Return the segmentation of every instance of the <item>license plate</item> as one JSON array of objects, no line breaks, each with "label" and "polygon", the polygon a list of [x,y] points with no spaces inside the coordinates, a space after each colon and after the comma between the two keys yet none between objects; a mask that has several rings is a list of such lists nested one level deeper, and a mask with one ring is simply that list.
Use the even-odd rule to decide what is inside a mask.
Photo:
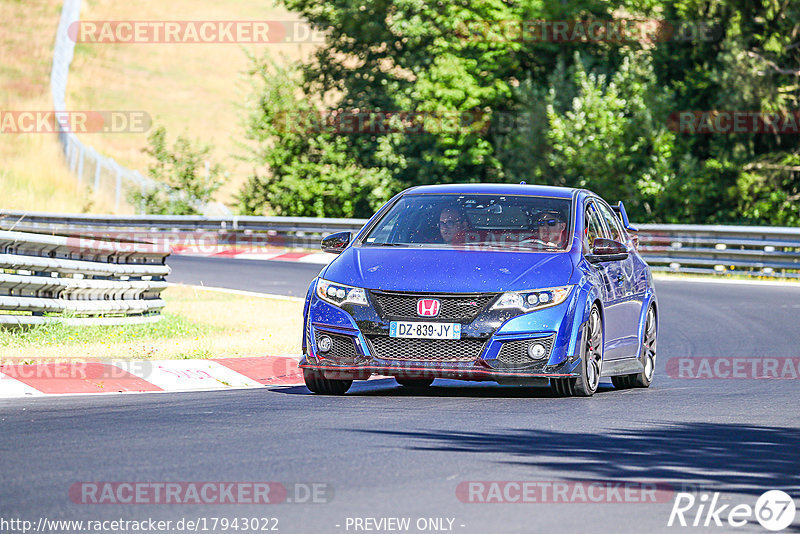
[{"label": "license plate", "polygon": [[396,338],[414,338],[437,339],[461,339],[461,323],[441,323],[419,322],[391,321],[389,336]]}]

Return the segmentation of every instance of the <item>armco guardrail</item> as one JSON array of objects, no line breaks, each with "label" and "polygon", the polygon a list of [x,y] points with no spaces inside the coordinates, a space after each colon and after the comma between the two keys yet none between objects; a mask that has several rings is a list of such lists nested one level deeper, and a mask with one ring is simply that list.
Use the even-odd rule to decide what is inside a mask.
[{"label": "armco guardrail", "polygon": [[115,324],[156,321],[164,304],[159,294],[167,285],[165,278],[171,269],[164,263],[168,253],[142,243],[116,242],[0,230],[0,324],[27,325],[58,321],[70,324]]},{"label": "armco guardrail", "polygon": [[693,273],[746,274],[744,275],[795,278],[800,277],[800,228],[745,226],[699,225],[666,225],[644,224],[639,226],[640,251],[654,270]]},{"label": "armco guardrail", "polygon": [[357,231],[366,223],[367,219],[328,219],[301,217],[276,217],[244,216],[222,217],[141,215],[137,216],[87,215],[56,214],[0,210],[0,229],[10,229],[49,234],[106,236],[143,241],[148,241],[159,238],[159,234],[174,234],[163,237],[164,242],[171,239],[173,244],[192,242],[192,233],[204,233],[195,237],[194,243],[202,239],[207,244],[211,238],[223,245],[238,243],[248,245],[268,245],[292,248],[319,248],[319,241],[323,236],[340,231]]},{"label": "armco guardrail", "polygon": [[[251,216],[212,218],[193,216],[140,216],[64,215],[41,213],[0,211],[0,228],[25,230],[30,232],[126,236],[130,239],[147,240],[159,234],[172,233],[176,244],[191,238],[193,234],[204,233],[221,244],[245,243],[304,248],[318,248],[321,237],[337,231],[358,231],[367,221],[363,219],[328,219],[297,217],[259,217]],[[640,250],[654,270],[693,273],[739,274],[793,278],[800,278],[800,228],[740,226],[674,225],[639,224]]]}]

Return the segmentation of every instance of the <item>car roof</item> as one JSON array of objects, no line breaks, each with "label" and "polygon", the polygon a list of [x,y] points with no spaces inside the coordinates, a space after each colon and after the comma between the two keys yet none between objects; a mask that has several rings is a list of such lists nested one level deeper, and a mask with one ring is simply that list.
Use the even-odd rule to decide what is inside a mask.
[{"label": "car roof", "polygon": [[404,194],[496,194],[541,196],[571,199],[576,192],[581,190],[573,188],[528,184],[479,183],[471,184],[451,184],[429,185],[414,187],[405,191]]}]

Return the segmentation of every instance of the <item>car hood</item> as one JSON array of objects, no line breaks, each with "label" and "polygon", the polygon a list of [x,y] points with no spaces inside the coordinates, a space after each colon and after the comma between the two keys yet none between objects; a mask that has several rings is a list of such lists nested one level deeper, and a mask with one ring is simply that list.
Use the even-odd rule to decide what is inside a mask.
[{"label": "car hood", "polygon": [[574,266],[569,253],[545,253],[393,248],[349,247],[321,273],[322,277],[334,282],[371,289],[417,292],[451,292],[455,293],[508,291],[560,286],[568,284]]}]

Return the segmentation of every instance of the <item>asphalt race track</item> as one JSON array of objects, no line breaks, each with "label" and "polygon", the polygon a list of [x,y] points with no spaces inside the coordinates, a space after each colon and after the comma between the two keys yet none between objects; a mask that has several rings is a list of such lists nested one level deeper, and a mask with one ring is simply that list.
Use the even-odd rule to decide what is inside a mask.
[{"label": "asphalt race track", "polygon": [[325,266],[317,264],[308,264],[297,262],[252,260],[182,256],[171,256],[168,263],[173,270],[168,277],[169,282],[221,287],[300,297],[304,297],[310,282]]},{"label": "asphalt race track", "polygon": [[[549,390],[437,381],[429,391],[410,392],[385,379],[356,384],[346,397],[312,396],[302,387],[217,392],[36,398],[0,401],[0,517],[28,519],[120,519],[278,518],[279,533],[367,532],[365,518],[411,518],[407,532],[431,532],[436,524],[464,534],[623,532],[767,532],[752,518],[746,527],[667,527],[676,490],[684,486],[706,496],[720,491],[720,503],[753,505],[765,490],[780,489],[800,498],[800,379],[685,379],[669,377],[665,369],[671,359],[716,357],[760,359],[800,357],[800,287],[661,280],[657,282],[661,311],[657,374],[651,389],[619,391],[607,386],[590,399],[552,397]],[[138,482],[245,481],[320,484],[319,503],[231,504],[76,504],[68,493],[72,484],[88,481]],[[262,261],[172,258],[173,281],[301,296],[320,266]],[[610,493],[599,502],[587,502],[572,494],[571,502],[475,503],[460,492],[470,480],[483,482],[538,481],[542,488],[555,481],[574,481],[575,487],[597,481],[663,484],[668,498],[642,503]],[[304,501],[305,491],[290,490],[287,499]],[[799,514],[789,532],[800,532]],[[690,526],[698,507],[685,514]]]}]

